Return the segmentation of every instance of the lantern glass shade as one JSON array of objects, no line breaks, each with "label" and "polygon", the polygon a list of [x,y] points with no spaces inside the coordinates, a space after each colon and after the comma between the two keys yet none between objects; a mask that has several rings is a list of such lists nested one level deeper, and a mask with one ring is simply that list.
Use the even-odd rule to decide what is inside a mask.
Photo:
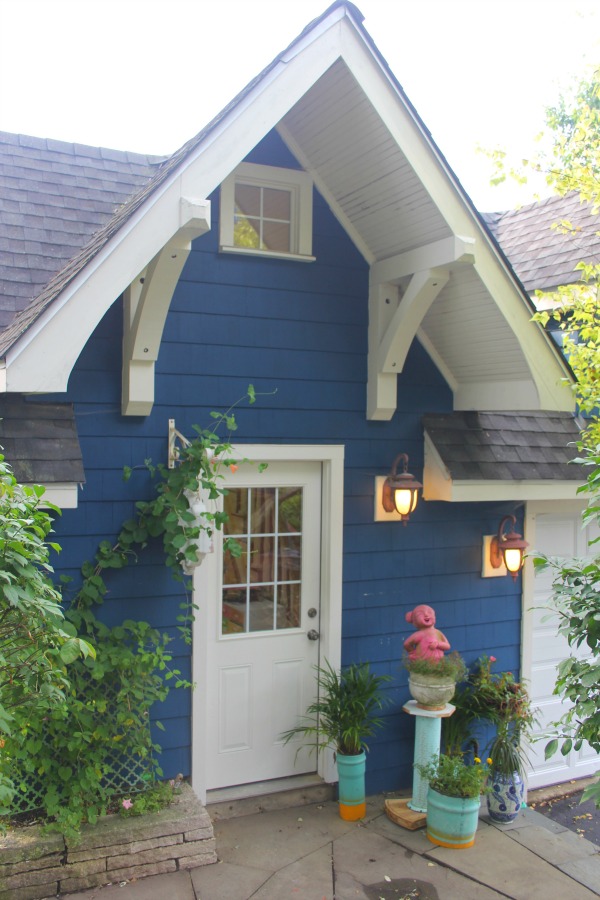
[{"label": "lantern glass shade", "polygon": [[504,560],[507,570],[511,573],[517,573],[521,568],[523,561],[523,550],[520,548],[504,548],[503,551]]},{"label": "lantern glass shade", "polygon": [[409,515],[415,510],[418,499],[418,494],[417,489],[402,488],[394,490],[394,502],[396,510],[399,514],[405,516]]}]

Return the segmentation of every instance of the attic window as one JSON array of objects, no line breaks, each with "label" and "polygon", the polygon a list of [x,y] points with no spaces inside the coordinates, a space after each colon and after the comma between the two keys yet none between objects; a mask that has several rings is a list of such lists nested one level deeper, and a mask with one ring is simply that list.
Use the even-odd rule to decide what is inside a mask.
[{"label": "attic window", "polygon": [[312,181],[309,175],[302,171],[243,163],[221,184],[220,237],[220,247],[222,251],[309,261],[315,260],[312,255]]}]

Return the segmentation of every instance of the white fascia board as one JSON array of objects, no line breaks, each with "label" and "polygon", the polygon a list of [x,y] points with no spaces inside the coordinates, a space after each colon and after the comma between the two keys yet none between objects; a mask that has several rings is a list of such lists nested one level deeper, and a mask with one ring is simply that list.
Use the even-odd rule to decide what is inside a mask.
[{"label": "white fascia board", "polygon": [[533,313],[528,304],[514,286],[514,282],[506,269],[491,252],[487,254],[479,254],[475,263],[476,271],[510,327],[525,357],[539,397],[538,405],[532,408],[573,412],[575,407],[568,369],[550,343],[550,339],[539,325],[531,321]]},{"label": "white fascia board", "polygon": [[451,502],[518,501],[547,500],[572,500],[576,498],[580,483],[572,481],[452,481],[450,487],[450,497],[437,497],[428,495],[426,499],[433,500],[447,500]]},{"label": "white fascia board", "polygon": [[6,390],[16,392],[65,392],[71,371],[85,343],[108,308],[180,228],[180,200],[187,197],[207,197],[334,62],[340,56],[340,21],[327,20],[318,28],[318,33],[307,36],[302,52],[293,54],[289,62],[279,64],[259,82],[211,132],[186,163],[151,196],[11,349],[6,358],[7,371]]},{"label": "white fascia board", "polygon": [[[460,383],[454,393],[454,410],[516,411],[520,410],[527,411],[542,409],[555,409],[554,405],[549,407],[540,404],[540,397],[533,380],[492,381],[466,382]],[[573,403],[567,410],[573,412]]]},{"label": "white fascia board", "polygon": [[350,40],[349,32],[345,30],[343,58],[376,110],[455,235],[476,243],[477,249],[475,268],[509,324],[526,357],[539,398],[533,408],[571,411],[575,408],[568,381],[570,376],[542,329],[531,322],[532,311],[514,278],[473,211],[464,200],[452,178],[449,170],[418,121],[400,97],[396,87],[382,67],[371,65],[375,57],[363,41]]},{"label": "white fascia board", "polygon": [[78,497],[79,485],[76,483],[55,483],[45,488],[45,492],[41,499],[40,505],[43,509],[50,502],[62,509],[75,509],[78,505]]},{"label": "white fascia board", "polygon": [[118,297],[180,228],[181,179],[177,178],[160,189],[142,206],[74,280],[6,355],[7,378],[6,389],[11,392],[45,393],[66,391],[70,373],[86,342],[102,317]]}]

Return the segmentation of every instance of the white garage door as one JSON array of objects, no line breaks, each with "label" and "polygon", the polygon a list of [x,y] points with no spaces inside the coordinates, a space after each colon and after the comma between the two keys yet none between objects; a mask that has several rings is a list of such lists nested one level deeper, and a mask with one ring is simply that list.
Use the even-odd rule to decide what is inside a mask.
[{"label": "white garage door", "polygon": [[[547,729],[552,721],[556,721],[564,711],[564,702],[553,693],[558,663],[572,652],[565,638],[557,634],[557,616],[550,617],[544,609],[551,595],[551,572],[543,572],[535,576],[533,611],[531,615],[532,628],[531,669],[530,689],[533,702],[539,711],[540,733]],[[548,760],[544,760],[544,748],[547,741],[543,740],[533,745],[529,753],[532,769],[528,777],[529,788],[546,786],[595,774],[600,768],[600,757],[586,744],[577,752],[573,751],[564,758],[558,749],[556,754]],[[551,556],[584,556],[588,554],[589,533],[582,530],[580,514],[565,515],[543,514],[536,515],[535,549]]]}]

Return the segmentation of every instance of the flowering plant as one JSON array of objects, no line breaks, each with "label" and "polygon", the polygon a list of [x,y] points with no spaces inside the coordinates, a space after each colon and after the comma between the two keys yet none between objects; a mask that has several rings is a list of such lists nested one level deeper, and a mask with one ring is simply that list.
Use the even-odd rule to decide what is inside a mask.
[{"label": "flowering plant", "polygon": [[477,719],[488,722],[496,727],[496,734],[488,748],[489,756],[494,760],[492,769],[507,776],[517,772],[523,777],[527,759],[522,747],[522,742],[530,738],[532,728],[536,720],[527,689],[523,683],[516,681],[512,672],[493,674],[491,669],[497,658],[485,655],[480,657],[457,703],[463,716],[468,723]]},{"label": "flowering plant", "polygon": [[451,755],[441,754],[433,757],[427,764],[416,763],[415,767],[421,776],[429,782],[429,786],[439,793],[450,797],[469,798],[476,797],[489,790],[487,783],[488,767],[493,764],[490,757],[484,764],[479,757],[474,757],[473,764],[468,764],[462,755]]}]

